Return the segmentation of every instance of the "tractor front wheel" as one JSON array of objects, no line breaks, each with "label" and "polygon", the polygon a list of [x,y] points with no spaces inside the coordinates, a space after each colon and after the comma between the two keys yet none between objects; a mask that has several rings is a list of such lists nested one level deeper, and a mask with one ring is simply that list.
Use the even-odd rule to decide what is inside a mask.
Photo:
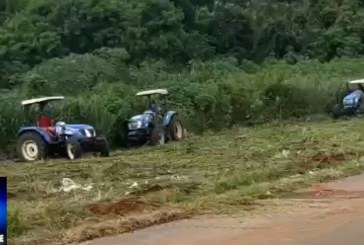
[{"label": "tractor front wheel", "polygon": [[110,151],[108,142],[106,138],[104,137],[101,138],[101,139],[99,151],[101,157],[109,157],[110,155]]},{"label": "tractor front wheel", "polygon": [[184,132],[182,123],[178,116],[176,115],[174,116],[173,116],[172,120],[170,123],[169,128],[169,132],[171,137],[173,141],[177,141],[181,140],[184,136]]},{"label": "tractor front wheel", "polygon": [[47,144],[44,140],[38,133],[34,132],[26,132],[28,133],[21,134],[17,142],[17,151],[19,158],[23,161],[32,162],[46,158],[48,149]]},{"label": "tractor front wheel", "polygon": [[158,145],[160,146],[165,144],[165,135],[164,128],[160,126],[156,126],[152,131],[151,135],[150,144],[155,146]]},{"label": "tractor front wheel", "polygon": [[82,148],[80,142],[75,138],[71,137],[66,140],[66,151],[67,157],[71,160],[73,160],[78,159],[82,157],[82,152],[83,154]]},{"label": "tractor front wheel", "polygon": [[333,119],[337,119],[341,117],[339,116],[342,116],[342,109],[340,105],[338,104],[336,104],[333,108],[332,113]]}]

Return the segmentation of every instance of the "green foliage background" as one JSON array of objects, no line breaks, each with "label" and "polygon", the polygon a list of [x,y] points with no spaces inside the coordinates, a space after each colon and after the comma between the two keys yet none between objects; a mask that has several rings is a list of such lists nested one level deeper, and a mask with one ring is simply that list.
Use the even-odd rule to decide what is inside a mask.
[{"label": "green foliage background", "polygon": [[343,81],[350,79],[361,78],[363,74],[364,2],[360,0],[265,0],[261,1],[241,0],[225,0],[221,1],[201,0],[141,0],[137,1],[117,0],[2,0],[0,4],[0,144],[2,153],[11,151],[17,130],[26,121],[19,103],[21,99],[46,95],[64,95],[69,98],[62,106],[52,109],[57,118],[69,122],[90,123],[109,138],[114,146],[122,146],[125,142],[125,122],[129,116],[142,110],[142,102],[134,97],[135,92],[142,89],[165,87],[171,92],[172,108],[179,111],[189,129],[196,132],[212,129],[216,130],[244,123],[257,123],[294,117],[301,118],[312,114],[325,112],[330,104],[339,99]]}]

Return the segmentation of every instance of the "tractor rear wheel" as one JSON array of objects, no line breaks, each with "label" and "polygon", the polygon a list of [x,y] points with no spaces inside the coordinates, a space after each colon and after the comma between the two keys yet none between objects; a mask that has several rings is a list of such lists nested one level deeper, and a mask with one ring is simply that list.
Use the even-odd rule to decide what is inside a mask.
[{"label": "tractor rear wheel", "polygon": [[67,139],[66,142],[65,147],[66,145],[66,151],[67,157],[71,160],[73,160],[81,158],[83,153],[81,145],[77,138],[71,137]]},{"label": "tractor rear wheel", "polygon": [[181,121],[177,115],[174,115],[172,119],[169,126],[169,132],[171,137],[173,141],[178,141],[182,139],[184,137],[184,133],[183,126]]},{"label": "tractor rear wheel", "polygon": [[47,143],[45,141],[37,132],[28,132],[21,134],[17,142],[17,152],[19,157],[22,161],[33,162],[39,160],[44,159],[47,157],[48,149]]}]

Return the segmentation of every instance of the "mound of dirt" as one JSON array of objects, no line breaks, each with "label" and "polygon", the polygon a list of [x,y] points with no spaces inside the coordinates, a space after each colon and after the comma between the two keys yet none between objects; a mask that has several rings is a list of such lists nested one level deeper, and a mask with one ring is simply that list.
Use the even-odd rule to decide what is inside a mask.
[{"label": "mound of dirt", "polygon": [[351,194],[352,193],[348,191],[343,189],[338,189],[330,188],[323,186],[316,186],[314,189],[314,191],[312,193],[314,197],[322,197],[339,196],[347,196]]},{"label": "mound of dirt", "polygon": [[298,167],[300,173],[303,173],[309,170],[317,168],[324,168],[326,167],[338,165],[343,163],[346,159],[345,155],[341,153],[335,154],[331,154],[317,153],[313,155],[313,156],[302,159],[302,158],[297,159],[297,169]]},{"label": "mound of dirt", "polygon": [[345,157],[344,154],[332,154],[328,155],[320,153],[318,153],[311,157],[311,160],[316,162],[328,164],[337,163],[345,161]]},{"label": "mound of dirt", "polygon": [[348,198],[346,199],[360,198],[364,197],[364,192],[362,191],[355,191],[337,188],[333,188],[325,185],[323,184],[316,184],[307,189],[300,190],[293,192],[295,193],[290,193],[284,196],[283,197],[283,198],[314,199],[318,199],[339,198]]},{"label": "mound of dirt", "polygon": [[137,199],[130,198],[128,199],[123,199],[116,203],[110,203],[112,204],[106,203],[92,204],[88,206],[89,211],[96,215],[107,215],[111,214],[122,215],[126,215],[131,213],[140,212],[147,209],[154,209],[157,207],[154,205],[148,204],[142,201]]}]

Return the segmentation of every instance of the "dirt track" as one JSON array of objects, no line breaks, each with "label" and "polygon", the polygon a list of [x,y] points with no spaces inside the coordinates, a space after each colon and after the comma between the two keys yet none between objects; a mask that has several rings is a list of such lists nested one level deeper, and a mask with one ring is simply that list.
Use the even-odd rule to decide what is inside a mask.
[{"label": "dirt track", "polygon": [[264,245],[268,244],[291,245],[341,245],[345,244],[356,245],[364,245],[364,174],[344,179],[337,182],[315,186],[309,189],[302,190],[287,197],[279,202],[282,208],[279,212],[266,213],[253,218],[233,217],[203,217],[166,224],[114,237],[99,239],[81,244],[98,245],[177,245],[199,245],[203,244],[214,245],[226,244],[233,245]]}]

